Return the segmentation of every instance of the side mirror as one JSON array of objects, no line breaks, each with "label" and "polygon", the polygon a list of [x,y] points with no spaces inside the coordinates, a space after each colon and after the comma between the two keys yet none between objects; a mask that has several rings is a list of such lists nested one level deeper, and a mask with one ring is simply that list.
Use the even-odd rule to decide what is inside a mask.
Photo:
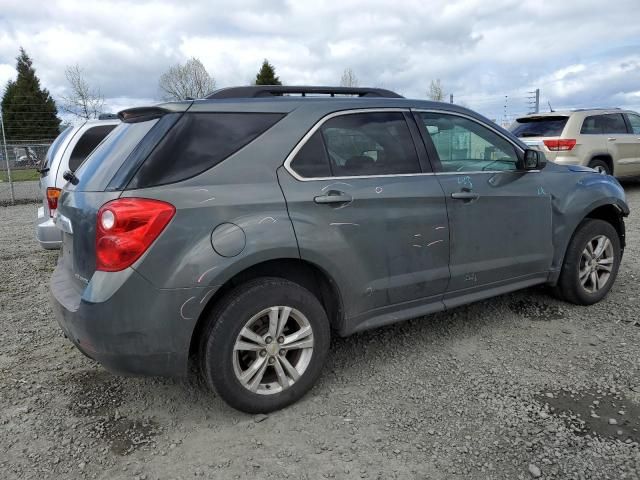
[{"label": "side mirror", "polygon": [[541,151],[534,149],[526,149],[524,153],[522,161],[520,162],[519,169],[524,170],[538,170],[543,168],[546,164],[546,159]]}]

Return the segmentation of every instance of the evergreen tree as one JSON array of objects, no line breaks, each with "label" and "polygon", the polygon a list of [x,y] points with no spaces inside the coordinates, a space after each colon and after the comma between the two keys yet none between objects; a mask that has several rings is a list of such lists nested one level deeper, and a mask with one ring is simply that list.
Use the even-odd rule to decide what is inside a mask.
[{"label": "evergreen tree", "polygon": [[60,120],[57,116],[57,109],[54,101],[47,89],[41,88],[39,80],[32,65],[32,60],[21,46],[16,68],[18,73],[16,80],[11,80],[7,83],[1,105],[6,135],[8,143],[12,141],[37,140],[50,140],[55,138],[59,133]]},{"label": "evergreen tree", "polygon": [[262,64],[261,68],[256,76],[255,85],[283,85],[279,79],[275,74],[275,68],[265,59]]}]

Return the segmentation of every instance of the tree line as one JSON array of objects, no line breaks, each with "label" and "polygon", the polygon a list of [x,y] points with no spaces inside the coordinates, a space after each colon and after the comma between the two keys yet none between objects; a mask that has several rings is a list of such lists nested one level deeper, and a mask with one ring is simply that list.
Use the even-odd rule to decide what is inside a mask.
[{"label": "tree line", "polygon": [[[16,65],[17,75],[16,79],[7,82],[1,104],[2,114],[7,142],[23,140],[52,140],[60,133],[61,121],[57,113],[61,111],[83,119],[97,118],[104,111],[105,101],[100,88],[90,85],[82,67],[78,64],[66,67],[65,75],[69,85],[68,93],[60,97],[60,106],[56,103],[47,89],[42,87],[34,69],[32,60],[21,46]],[[206,69],[198,58],[192,57],[182,64],[174,64],[160,76],[158,86],[162,98],[167,101],[202,98],[217,88],[215,78]],[[282,85],[275,68],[266,58],[262,63],[252,83],[256,85]],[[352,68],[345,68],[339,83],[344,87],[359,87],[359,81]],[[445,98],[440,79],[431,82],[427,95],[432,100],[441,101]]]}]

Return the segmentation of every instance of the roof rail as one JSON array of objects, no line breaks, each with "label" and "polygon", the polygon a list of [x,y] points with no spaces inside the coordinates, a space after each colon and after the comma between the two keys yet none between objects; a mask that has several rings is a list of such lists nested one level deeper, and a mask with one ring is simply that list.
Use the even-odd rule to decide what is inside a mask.
[{"label": "roof rail", "polygon": [[288,95],[299,95],[303,96],[324,94],[333,97],[337,95],[349,95],[361,97],[396,98],[405,98],[400,95],[387,89],[375,88],[338,87],[318,86],[278,86],[247,86],[223,88],[215,91],[204,98],[211,99],[251,98],[268,97],[276,97]]},{"label": "roof rail", "polygon": [[593,107],[589,108],[579,108],[571,110],[571,111],[576,112],[588,111],[593,110],[621,110],[621,108],[619,107]]}]

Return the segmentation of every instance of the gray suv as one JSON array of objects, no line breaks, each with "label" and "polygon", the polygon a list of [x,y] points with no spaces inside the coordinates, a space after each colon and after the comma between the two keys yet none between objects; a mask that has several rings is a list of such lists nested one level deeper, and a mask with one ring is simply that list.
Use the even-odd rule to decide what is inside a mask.
[{"label": "gray suv", "polygon": [[341,336],[439,311],[530,286],[546,284],[567,301],[587,305],[603,299],[614,282],[624,249],[627,208],[623,190],[616,180],[585,167],[547,163],[541,151],[528,149],[519,139],[478,114],[456,105],[405,99],[388,90],[319,87],[239,87],[217,91],[205,99],[126,110],[119,114],[122,123],[89,157],[64,186],[55,223],[64,232],[61,256],[50,285],[61,329],[80,350],[115,373],[186,376],[192,365],[231,406],[247,412],[269,412],[294,402],[312,387],[319,375],[329,348],[331,331]]}]

